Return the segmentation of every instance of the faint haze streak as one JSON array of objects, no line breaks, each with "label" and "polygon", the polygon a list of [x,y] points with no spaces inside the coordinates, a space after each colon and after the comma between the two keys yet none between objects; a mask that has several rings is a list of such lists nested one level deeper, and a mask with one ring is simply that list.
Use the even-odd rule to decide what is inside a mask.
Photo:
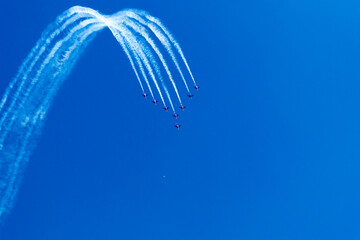
[{"label": "faint haze streak", "polygon": [[[70,72],[82,52],[99,31],[105,28],[109,29],[124,51],[136,76],[144,96],[146,97],[145,91],[149,91],[152,99],[156,93],[167,111],[167,103],[175,113],[171,94],[166,85],[171,84],[174,93],[182,107],[180,95],[174,76],[171,72],[169,64],[165,59],[166,53],[179,74],[186,89],[189,93],[189,88],[177,58],[180,57],[193,82],[197,86],[180,46],[165,26],[156,18],[141,10],[127,9],[111,15],[103,15],[93,9],[76,6],[66,11],[57,17],[56,21],[47,27],[38,41],[20,67],[17,74],[8,87],[0,103],[0,223],[12,207],[24,169],[35,144],[36,137],[40,131],[48,110],[57,91]],[[164,91],[166,98],[162,97]],[[162,76],[162,70],[166,75]]]}]

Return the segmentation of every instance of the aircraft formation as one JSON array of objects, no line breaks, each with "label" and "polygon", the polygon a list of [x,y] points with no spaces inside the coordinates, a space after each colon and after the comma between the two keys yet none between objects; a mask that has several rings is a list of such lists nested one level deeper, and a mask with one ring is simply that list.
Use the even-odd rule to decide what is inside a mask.
[{"label": "aircraft formation", "polygon": [[[193,98],[185,78],[192,82],[195,89],[199,89],[179,44],[161,20],[144,11],[136,9],[125,9],[111,15],[104,15],[93,9],[79,6],[75,6],[60,14],[44,31],[38,41],[24,60],[15,76],[11,81],[0,102],[0,223],[11,209],[26,165],[43,126],[48,112],[57,93],[86,47],[100,31],[106,29],[110,31],[126,55],[138,81],[144,98],[149,97],[154,104],[162,102],[162,108],[166,111],[172,110],[172,116],[178,120],[179,114],[175,112],[172,97],[177,99],[180,104],[179,108],[184,111],[185,107],[181,101],[180,94],[177,88],[177,82],[183,82],[188,98]],[[172,70],[176,71],[182,78],[174,79]],[[183,68],[187,72],[186,77],[180,66],[180,60]],[[179,130],[181,125],[177,123],[173,126]],[[170,93],[166,82],[172,88]],[[154,94],[158,94],[155,100]]]},{"label": "aircraft formation", "polygon": [[[174,111],[172,115],[175,119],[178,119],[179,115],[179,114]],[[186,107],[182,104],[178,107],[183,111],[184,111]],[[177,123],[173,126],[179,130],[181,126],[181,125]],[[170,108],[168,106],[164,105],[163,109],[167,112]],[[154,98],[151,102],[155,105],[159,102]],[[145,92],[143,92],[142,95],[145,99],[147,98],[148,94]],[[189,92],[189,94],[187,96],[191,99],[195,96]],[[197,85],[194,86],[197,92],[199,90],[199,86]]]}]

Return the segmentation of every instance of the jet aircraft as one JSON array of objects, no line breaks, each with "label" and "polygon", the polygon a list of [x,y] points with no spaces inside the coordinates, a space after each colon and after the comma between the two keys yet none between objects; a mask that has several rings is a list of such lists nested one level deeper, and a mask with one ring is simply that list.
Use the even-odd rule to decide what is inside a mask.
[{"label": "jet aircraft", "polygon": [[184,111],[185,108],[186,107],[181,104],[181,106],[179,106],[180,109]]}]

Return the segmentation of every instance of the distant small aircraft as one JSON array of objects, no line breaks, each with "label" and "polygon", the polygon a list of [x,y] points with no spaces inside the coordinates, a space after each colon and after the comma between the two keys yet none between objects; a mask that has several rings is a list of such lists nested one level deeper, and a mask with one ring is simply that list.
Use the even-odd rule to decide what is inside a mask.
[{"label": "distant small aircraft", "polygon": [[158,101],[154,99],[152,101],[156,106],[156,104]]},{"label": "distant small aircraft", "polygon": [[200,88],[198,87],[200,86],[196,85],[193,87],[197,90]]},{"label": "distant small aircraft", "polygon": [[171,116],[173,116],[177,119],[179,116],[179,114],[175,113]]},{"label": "distant small aircraft", "polygon": [[187,96],[191,99],[193,99],[191,98],[195,96],[193,95],[192,95],[190,92]]},{"label": "distant small aircraft", "polygon": [[179,131],[179,129],[181,126],[182,125],[176,124],[173,126],[176,127]]},{"label": "distant small aircraft", "polygon": [[166,106],[162,108],[165,110],[166,111],[170,108]]},{"label": "distant small aircraft", "polygon": [[148,95],[144,92],[142,95],[145,99],[146,99]]},{"label": "distant small aircraft", "polygon": [[182,105],[178,107],[184,111],[185,108],[186,107],[181,104]]}]

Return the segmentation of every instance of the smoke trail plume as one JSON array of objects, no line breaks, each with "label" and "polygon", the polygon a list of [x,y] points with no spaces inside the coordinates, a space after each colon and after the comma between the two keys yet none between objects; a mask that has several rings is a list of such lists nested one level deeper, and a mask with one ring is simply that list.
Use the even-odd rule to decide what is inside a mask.
[{"label": "smoke trail plume", "polygon": [[0,222],[2,221],[13,205],[22,175],[45,119],[52,102],[59,88],[71,71],[81,54],[97,33],[105,28],[109,29],[124,51],[127,56],[145,97],[144,81],[152,97],[155,98],[152,88],[153,83],[160,98],[166,107],[166,103],[163,94],[163,90],[170,105],[174,112],[172,99],[162,75],[160,67],[162,66],[174,90],[176,97],[181,104],[181,99],[170,69],[159,47],[149,33],[152,32],[166,50],[180,75],[188,91],[187,84],[173,50],[174,46],[188,70],[194,83],[196,84],[189,67],[179,45],[174,38],[161,22],[147,13],[139,10],[127,9],[111,15],[103,15],[93,9],[75,6],[61,14],[55,21],[46,28],[41,37],[23,62],[14,78],[5,92],[0,104]]}]

